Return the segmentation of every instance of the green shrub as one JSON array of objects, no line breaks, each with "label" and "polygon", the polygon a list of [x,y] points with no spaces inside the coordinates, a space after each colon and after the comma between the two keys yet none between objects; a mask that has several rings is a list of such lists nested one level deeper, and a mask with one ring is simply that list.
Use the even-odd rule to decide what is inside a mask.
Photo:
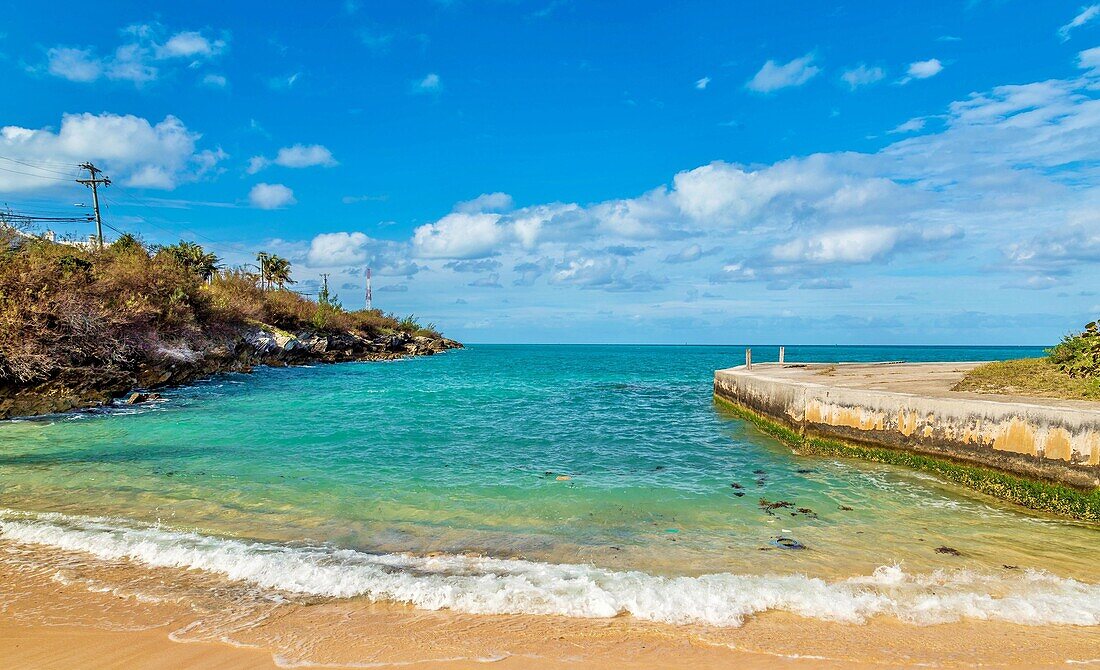
[{"label": "green shrub", "polygon": [[1100,378],[1100,329],[1095,321],[1086,325],[1083,332],[1068,335],[1057,345],[1048,351],[1048,360],[1071,377],[1087,379]]}]

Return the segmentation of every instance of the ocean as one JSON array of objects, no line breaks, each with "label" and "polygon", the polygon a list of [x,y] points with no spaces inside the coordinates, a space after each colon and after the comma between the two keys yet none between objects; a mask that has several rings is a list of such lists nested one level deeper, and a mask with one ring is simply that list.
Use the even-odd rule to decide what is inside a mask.
[{"label": "ocean", "polygon": [[[607,619],[624,614],[666,624],[735,627],[766,610],[855,625],[881,615],[919,626],[974,618],[1032,625],[1100,626],[1100,590],[1095,569],[1098,526],[1042,516],[903,468],[843,459],[801,456],[715,405],[711,392],[713,370],[743,363],[744,347],[512,345],[478,345],[437,356],[389,362],[258,369],[252,374],[228,374],[167,392],[155,403],[0,423],[0,563],[63,580],[94,572],[96,588],[123,589],[138,597],[204,597],[206,625],[216,618],[212,597],[236,613],[243,602],[372,600],[476,614],[525,614]],[[789,346],[787,361],[973,361],[1041,355],[1039,348]],[[155,578],[168,570],[199,576],[201,587]],[[775,360],[776,348],[755,346],[755,361]]]}]

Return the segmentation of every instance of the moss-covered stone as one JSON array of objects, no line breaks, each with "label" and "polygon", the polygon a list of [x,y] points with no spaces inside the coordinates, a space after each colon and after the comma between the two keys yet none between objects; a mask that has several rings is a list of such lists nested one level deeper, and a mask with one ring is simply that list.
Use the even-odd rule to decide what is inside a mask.
[{"label": "moss-covered stone", "polygon": [[903,450],[844,442],[839,440],[800,435],[781,423],[715,394],[715,401],[738,417],[748,421],[765,433],[789,445],[798,453],[826,456],[838,456],[907,467],[937,475],[945,480],[1028,508],[1084,521],[1100,521],[1100,488],[1084,491],[1061,484],[1032,480],[974,465]]}]

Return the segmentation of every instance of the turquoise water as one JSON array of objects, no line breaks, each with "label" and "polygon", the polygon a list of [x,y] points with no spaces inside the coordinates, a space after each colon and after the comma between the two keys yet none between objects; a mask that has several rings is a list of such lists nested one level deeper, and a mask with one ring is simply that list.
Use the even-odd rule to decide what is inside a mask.
[{"label": "turquoise water", "polygon": [[[521,612],[608,616],[623,611],[658,620],[736,624],[747,614],[771,608],[845,620],[883,612],[913,618],[914,603],[924,603],[921,622],[978,616],[1032,623],[1100,623],[1100,588],[1093,583],[1097,528],[1034,515],[911,471],[851,461],[801,457],[715,406],[710,395],[713,371],[744,359],[741,347],[553,346],[483,345],[434,357],[392,362],[258,370],[252,375],[227,375],[169,392],[155,405],[0,423],[0,539],[77,552],[94,560],[129,560],[147,566],[196,568],[271,589],[335,598],[360,596],[478,612]],[[1039,348],[787,347],[788,361],[983,360],[1040,355]],[[682,593],[725,594],[705,607]],[[768,514],[760,498],[793,503]],[[780,537],[797,539],[804,551],[775,546]],[[775,359],[775,349],[753,347],[756,360]],[[935,552],[941,545],[957,549],[961,557]]]}]

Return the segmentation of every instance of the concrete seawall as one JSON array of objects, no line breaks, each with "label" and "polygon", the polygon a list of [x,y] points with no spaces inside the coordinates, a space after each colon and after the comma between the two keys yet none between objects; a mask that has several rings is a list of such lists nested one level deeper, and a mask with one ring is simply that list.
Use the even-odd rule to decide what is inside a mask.
[{"label": "concrete seawall", "polygon": [[916,364],[887,365],[859,364],[782,366],[778,364],[755,364],[751,370],[741,367],[715,371],[714,391],[717,396],[788,427],[802,435],[830,438],[922,453],[985,466],[1034,479],[1052,481],[1087,490],[1100,486],[1100,403],[992,396],[950,392],[951,385],[977,364]]}]

